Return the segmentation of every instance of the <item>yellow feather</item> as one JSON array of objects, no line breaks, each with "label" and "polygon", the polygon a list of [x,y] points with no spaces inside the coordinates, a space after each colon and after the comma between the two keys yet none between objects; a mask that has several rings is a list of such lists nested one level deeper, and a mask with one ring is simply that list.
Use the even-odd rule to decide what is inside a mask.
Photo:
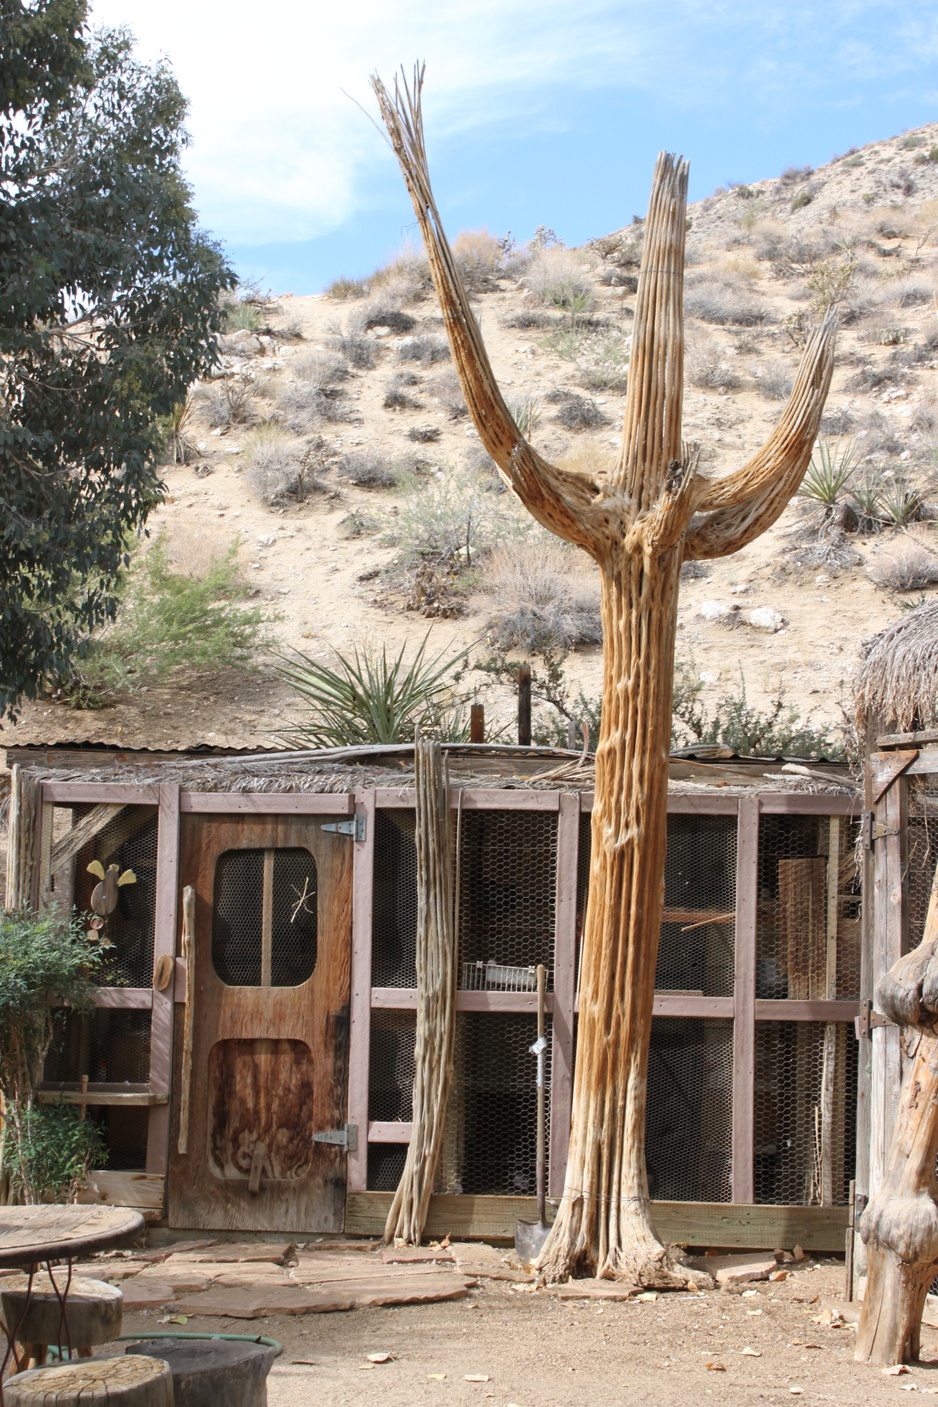
[{"label": "yellow feather", "polygon": [[87,866],[87,872],[95,876],[99,879],[103,881],[105,873],[101,860],[95,859]]},{"label": "yellow feather", "polygon": [[119,877],[116,882],[118,886],[135,883],[137,878],[133,870],[131,869],[126,869]]}]

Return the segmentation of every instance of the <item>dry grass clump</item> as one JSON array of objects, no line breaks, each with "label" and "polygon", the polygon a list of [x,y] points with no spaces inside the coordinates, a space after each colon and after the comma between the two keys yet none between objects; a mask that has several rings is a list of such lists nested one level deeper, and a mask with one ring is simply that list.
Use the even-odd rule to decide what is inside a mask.
[{"label": "dry grass clump", "polygon": [[901,593],[921,590],[938,582],[938,557],[916,543],[895,548],[889,556],[874,563],[870,568],[870,575],[874,582],[884,589]]},{"label": "dry grass clump", "polygon": [[444,409],[450,419],[457,420],[469,415],[459,378],[454,370],[448,370],[443,372],[427,385],[427,391]]},{"label": "dry grass clump", "polygon": [[694,342],[688,350],[685,359],[685,373],[692,384],[701,388],[728,390],[737,389],[741,384],[741,378],[730,360],[725,357],[715,342],[708,338]]},{"label": "dry grass clump", "polygon": [[362,331],[369,331],[380,328],[386,328],[392,333],[400,335],[410,333],[417,325],[417,319],[389,302],[378,302],[363,310]]},{"label": "dry grass clump", "polygon": [[556,422],[570,430],[579,431],[599,428],[608,423],[608,419],[596,402],[570,391],[561,390],[550,393],[545,399],[560,406],[555,417]]},{"label": "dry grass clump", "polygon": [[592,284],[582,256],[558,245],[540,249],[531,258],[524,275],[524,284],[545,306],[556,308],[573,315],[587,314],[592,308],[594,300]]},{"label": "dry grass clump", "polygon": [[245,376],[230,376],[224,378],[217,386],[209,398],[209,412],[211,424],[215,427],[226,428],[233,426],[246,426],[251,424],[257,419],[256,398],[256,388],[252,379]]},{"label": "dry grass clump", "polygon": [[401,372],[395,374],[389,379],[382,404],[385,409],[399,411],[419,409],[423,404],[411,392],[411,388],[419,383],[419,377],[409,372]]},{"label": "dry grass clump", "polygon": [[336,422],[348,418],[343,402],[345,393],[340,383],[348,377],[348,365],[344,357],[336,354],[318,352],[297,359],[292,363],[293,379],[283,384],[280,393],[280,403],[286,413],[287,424],[296,433],[305,433],[320,421]]},{"label": "dry grass clump", "polygon": [[337,465],[337,476],[357,487],[381,489],[397,487],[401,479],[401,473],[388,458],[373,450],[349,451],[341,456]]},{"label": "dry grass clump", "polygon": [[553,329],[561,325],[562,320],[556,315],[540,309],[523,309],[509,315],[504,319],[502,325],[507,328],[511,328],[523,330],[546,330]]},{"label": "dry grass clump", "polygon": [[855,414],[849,406],[839,406],[825,410],[820,427],[821,433],[828,436],[840,436],[848,434],[854,429],[856,422]]},{"label": "dry grass clump", "polygon": [[684,309],[688,315],[714,325],[756,326],[772,320],[769,311],[758,302],[747,289],[738,282],[727,278],[700,274],[689,279],[684,298]]},{"label": "dry grass clump", "polygon": [[341,276],[324,287],[323,292],[325,296],[338,301],[345,301],[363,298],[367,291],[367,281],[363,279],[353,279]]},{"label": "dry grass clump", "polygon": [[281,507],[291,503],[304,502],[312,493],[325,490],[321,474],[327,452],[323,440],[309,444],[289,436],[281,427],[266,423],[250,433],[244,447],[244,459],[249,483],[262,502],[272,507]]},{"label": "dry grass clump", "polygon": [[410,361],[434,364],[450,359],[450,351],[447,339],[439,334],[427,333],[403,339],[398,345],[397,352],[401,361]]},{"label": "dry grass clump", "polygon": [[907,275],[890,280],[883,290],[883,301],[898,308],[908,308],[930,303],[934,300],[936,292],[934,282],[917,275]]},{"label": "dry grass clump", "polygon": [[452,248],[456,264],[467,292],[474,293],[490,290],[494,287],[501,270],[504,248],[504,244],[485,229],[460,232],[453,241]]},{"label": "dry grass clump", "polygon": [[786,401],[792,390],[794,382],[794,374],[787,364],[778,359],[774,359],[765,363],[760,373],[756,373],[758,389],[765,398],[775,401]]},{"label": "dry grass clump", "polygon": [[374,272],[367,281],[369,294],[380,292],[382,298],[395,301],[398,305],[420,301],[428,295],[432,288],[432,279],[428,262],[424,253],[408,246],[386,264]]},{"label": "dry grass clump", "polygon": [[575,554],[546,538],[493,551],[487,560],[481,604],[490,610],[485,635],[496,649],[540,653],[600,642],[602,638],[599,604],[599,584],[595,573]]}]

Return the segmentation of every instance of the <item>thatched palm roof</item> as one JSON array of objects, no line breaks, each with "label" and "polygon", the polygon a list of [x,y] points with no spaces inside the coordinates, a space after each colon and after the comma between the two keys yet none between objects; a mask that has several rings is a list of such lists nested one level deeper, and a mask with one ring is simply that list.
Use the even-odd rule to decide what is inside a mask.
[{"label": "thatched palm roof", "polygon": [[870,732],[905,732],[938,727],[938,602],[930,602],[905,613],[897,622],[864,641],[862,647],[863,660],[854,681],[854,695],[858,730],[861,735]]}]

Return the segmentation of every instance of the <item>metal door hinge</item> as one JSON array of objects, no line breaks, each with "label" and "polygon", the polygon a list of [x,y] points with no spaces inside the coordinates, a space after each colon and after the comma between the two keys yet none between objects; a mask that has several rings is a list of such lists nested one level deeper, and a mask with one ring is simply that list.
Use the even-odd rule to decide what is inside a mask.
[{"label": "metal door hinge", "polygon": [[358,1144],[358,1126],[353,1124],[346,1124],[343,1128],[313,1133],[312,1138],[313,1143],[338,1146],[349,1152],[357,1152]]},{"label": "metal door hinge", "polygon": [[873,1028],[891,1026],[895,1024],[887,1016],[873,1010],[872,1000],[866,1000],[861,1005],[861,1012],[854,1020],[856,1039],[871,1039]]},{"label": "metal door hinge", "polygon": [[885,838],[899,835],[899,828],[887,826],[874,820],[874,811],[868,811],[863,814],[863,833],[864,845],[866,849],[871,849],[875,841]]},{"label": "metal door hinge", "polygon": [[363,812],[357,814],[351,819],[334,823],[324,823],[321,828],[323,831],[352,836],[357,843],[366,840],[366,816]]}]

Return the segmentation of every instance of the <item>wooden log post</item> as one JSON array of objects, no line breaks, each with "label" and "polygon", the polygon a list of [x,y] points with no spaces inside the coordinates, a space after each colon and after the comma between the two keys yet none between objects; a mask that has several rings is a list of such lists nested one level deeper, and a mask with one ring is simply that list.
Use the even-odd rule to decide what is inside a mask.
[{"label": "wooden log post", "polygon": [[580,473],[548,463],[524,438],[501,395],[432,194],[421,113],[422,68],[389,92],[377,76],[371,81],[422,232],[455,366],[479,437],[507,484],[541,525],[585,551],[599,566],[603,636],[602,715],[597,748],[589,890],[583,937],[578,1044],[569,1157],[562,1203],[537,1267],[546,1281],[583,1273],[669,1288],[700,1279],[654,1233],[645,1161],[645,1108],[656,960],[663,905],[668,767],[678,594],[683,561],[727,556],[751,542],[775,522],[802,481],[817,432],[832,372],[835,322],[830,316],[807,342],[791,396],[774,432],[747,464],[718,480],[702,476],[695,447],[682,445],[683,343],[683,283],[688,165],[664,152],[657,161],[646,223],[620,454],[613,469]]},{"label": "wooden log post", "polygon": [[4,1385],[5,1407],[174,1407],[172,1372],[168,1363],[154,1358],[141,1356],[123,1356],[112,1358],[90,1358],[57,1366],[43,1367],[15,1376]]},{"label": "wooden log post", "polygon": [[935,1174],[938,1146],[938,875],[936,871],[923,938],[919,946],[896,962],[876,987],[877,1006],[912,1038],[916,1048],[897,1111],[892,1142],[882,1182],[864,1212],[859,1230],[867,1249],[868,1281],[860,1319],[856,1359],[884,1365],[919,1359],[921,1318],[928,1289],[938,1270],[938,1185]]},{"label": "wooden log post", "polygon": [[453,1071],[456,975],[454,875],[451,834],[448,773],[440,742],[417,738],[415,749],[417,881],[418,903],[416,944],[417,1007],[412,1131],[402,1176],[390,1208],[384,1234],[385,1243],[402,1242],[419,1246],[424,1228],[446,1126],[446,1112]]},{"label": "wooden log post", "polygon": [[35,883],[38,862],[37,838],[41,788],[39,780],[28,773],[17,763],[12,770],[5,903],[6,911],[13,912],[30,907],[34,903]]}]

